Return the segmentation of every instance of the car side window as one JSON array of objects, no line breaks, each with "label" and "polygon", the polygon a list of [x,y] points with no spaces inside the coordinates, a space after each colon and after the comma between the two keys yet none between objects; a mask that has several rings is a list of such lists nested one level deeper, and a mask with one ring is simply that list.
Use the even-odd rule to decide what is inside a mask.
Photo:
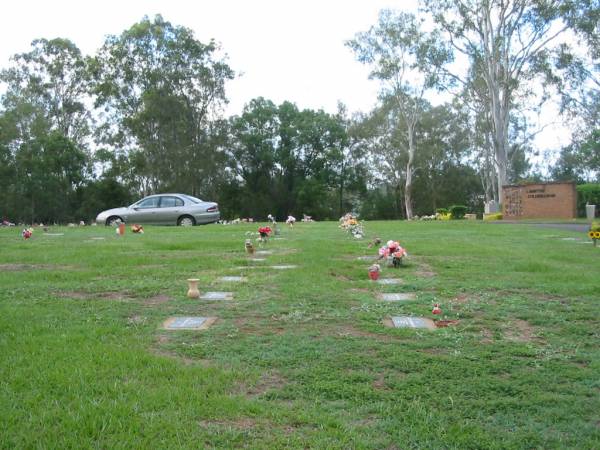
[{"label": "car side window", "polygon": [[159,197],[151,197],[153,198],[149,198],[145,199],[136,205],[137,208],[145,209],[152,208],[157,208],[159,203]]},{"label": "car side window", "polygon": [[184,203],[180,198],[167,196],[169,197],[162,197],[161,200],[160,207],[162,208],[175,207],[183,206],[185,204]]}]

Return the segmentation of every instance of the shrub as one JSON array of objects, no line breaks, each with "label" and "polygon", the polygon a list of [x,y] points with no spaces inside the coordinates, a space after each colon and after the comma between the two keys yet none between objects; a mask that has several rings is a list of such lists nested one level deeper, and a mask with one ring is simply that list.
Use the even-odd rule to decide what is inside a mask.
[{"label": "shrub", "polygon": [[437,214],[444,215],[449,214],[449,210],[446,208],[437,208],[436,211]]},{"label": "shrub", "polygon": [[437,214],[436,216],[438,220],[450,220],[451,218],[451,214],[449,213],[445,213],[447,214]]},{"label": "shrub", "polygon": [[463,219],[468,210],[467,206],[461,205],[454,205],[449,208],[449,209],[451,216],[451,218],[455,220],[462,219]]},{"label": "shrub", "polygon": [[600,208],[600,184],[596,184],[589,183],[576,186],[577,194],[577,210],[578,216],[582,217],[586,215],[586,211],[585,204],[592,204],[596,205],[597,215]]},{"label": "shrub", "polygon": [[483,219],[485,221],[489,221],[502,220],[503,216],[502,213],[496,213],[492,214],[484,214]]}]

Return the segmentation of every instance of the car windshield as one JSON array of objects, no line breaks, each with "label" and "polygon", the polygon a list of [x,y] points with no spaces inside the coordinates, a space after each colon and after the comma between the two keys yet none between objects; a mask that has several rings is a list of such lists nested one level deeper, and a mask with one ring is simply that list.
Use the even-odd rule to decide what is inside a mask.
[{"label": "car windshield", "polygon": [[187,195],[183,195],[184,197],[194,203],[201,203],[204,201],[198,198]]}]

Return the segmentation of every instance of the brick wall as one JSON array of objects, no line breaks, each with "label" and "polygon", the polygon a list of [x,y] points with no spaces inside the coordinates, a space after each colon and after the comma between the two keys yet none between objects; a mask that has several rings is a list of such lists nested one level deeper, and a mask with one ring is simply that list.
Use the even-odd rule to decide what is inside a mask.
[{"label": "brick wall", "polygon": [[554,218],[560,218],[567,219],[576,218],[576,211],[577,195],[574,182],[570,183],[553,183],[518,185],[503,186],[504,200],[502,207],[504,219]]}]

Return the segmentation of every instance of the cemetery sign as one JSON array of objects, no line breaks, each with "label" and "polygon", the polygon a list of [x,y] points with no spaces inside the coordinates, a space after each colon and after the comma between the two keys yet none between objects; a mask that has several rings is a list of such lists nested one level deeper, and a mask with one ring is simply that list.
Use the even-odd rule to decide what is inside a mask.
[{"label": "cemetery sign", "polygon": [[502,207],[503,219],[557,218],[568,219],[576,218],[576,208],[577,196],[574,182],[562,182],[558,183],[541,183],[503,186],[504,200]]}]

